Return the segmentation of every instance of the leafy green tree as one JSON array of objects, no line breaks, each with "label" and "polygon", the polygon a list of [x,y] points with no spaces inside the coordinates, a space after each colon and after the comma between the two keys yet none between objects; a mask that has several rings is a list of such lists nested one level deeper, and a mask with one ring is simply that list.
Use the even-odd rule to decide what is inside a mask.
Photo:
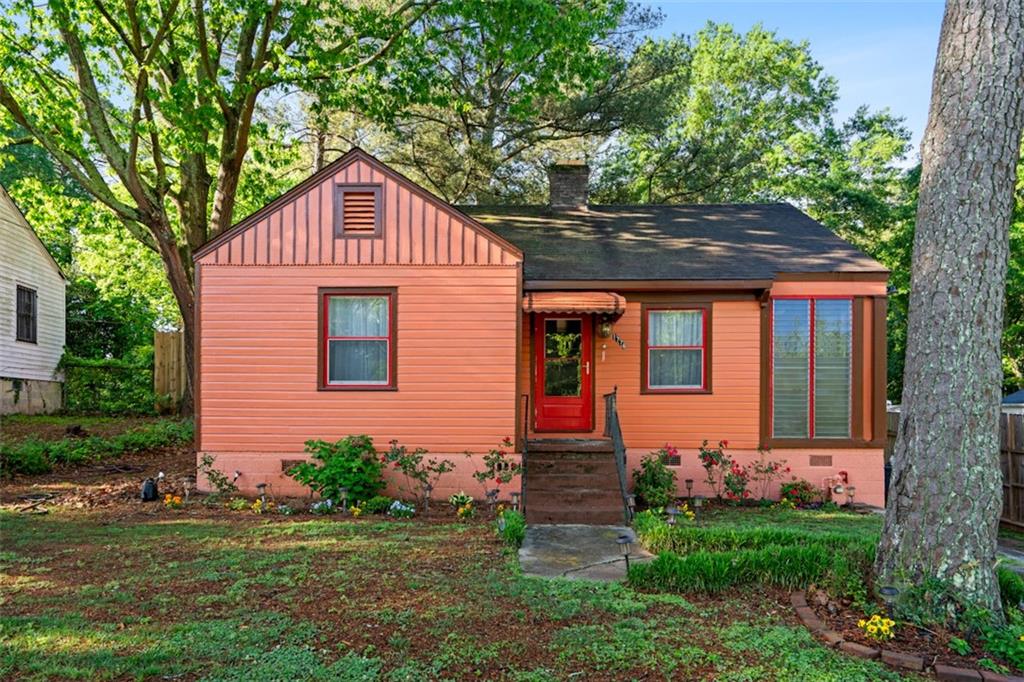
[{"label": "leafy green tree", "polygon": [[661,128],[628,130],[613,142],[603,159],[596,189],[598,199],[607,202],[683,203],[744,201],[758,194],[773,165],[771,157],[791,139],[823,122],[836,99],[836,84],[811,57],[809,46],[778,38],[774,33],[758,26],[741,35],[730,26],[710,23],[692,39],[674,38],[690,55],[673,83],[678,86],[670,96],[670,110]]},{"label": "leafy green tree", "polygon": [[[183,323],[188,369],[194,357],[192,252],[234,223],[242,179],[254,170],[247,161],[254,146],[277,147],[285,142],[263,115],[271,96],[306,90],[324,107],[352,110],[385,120],[412,104],[442,101],[451,94],[451,80],[439,66],[463,53],[465,35],[509,36],[502,44],[510,68],[540,69],[551,62],[560,67],[543,72],[545,88],[590,69],[584,38],[603,35],[625,8],[621,0],[564,2],[537,0],[449,0],[409,0],[399,3],[306,2],[302,0],[194,2],[82,0],[54,0],[38,5],[31,0],[14,0],[0,19],[0,106],[7,114],[0,127],[19,126],[63,167],[70,177],[106,207],[135,239],[160,256]],[[542,60],[529,50],[530,30],[540,16],[556,25],[559,35]]]},{"label": "leafy green tree", "polygon": [[155,315],[145,302],[128,295],[104,296],[95,283],[84,277],[70,282],[66,292],[67,315],[66,320],[67,341],[65,350],[75,356],[85,358],[123,357],[134,349],[152,344]]}]

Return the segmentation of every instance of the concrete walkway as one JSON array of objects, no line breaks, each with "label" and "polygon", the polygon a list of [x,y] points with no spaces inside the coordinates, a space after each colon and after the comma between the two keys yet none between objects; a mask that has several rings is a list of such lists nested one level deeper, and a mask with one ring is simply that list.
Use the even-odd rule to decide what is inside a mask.
[{"label": "concrete walkway", "polygon": [[637,544],[632,530],[622,526],[562,525],[529,525],[526,530],[525,539],[519,551],[519,560],[522,571],[526,575],[551,578],[560,577],[604,581],[616,581],[625,579],[625,560],[616,541],[619,536],[628,533],[634,540],[631,546],[630,564],[648,561],[654,557],[645,551]]}]

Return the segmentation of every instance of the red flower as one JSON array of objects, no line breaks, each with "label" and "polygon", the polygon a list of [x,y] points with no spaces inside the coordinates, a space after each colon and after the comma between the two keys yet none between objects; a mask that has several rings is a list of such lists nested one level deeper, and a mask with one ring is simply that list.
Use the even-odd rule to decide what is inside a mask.
[{"label": "red flower", "polygon": [[786,467],[785,472],[788,473],[791,471],[790,467]]},{"label": "red flower", "polygon": [[494,480],[495,484],[500,486],[502,482],[500,478],[495,478]]},{"label": "red flower", "polygon": [[721,442],[722,446],[728,446],[728,440],[724,440]]},{"label": "red flower", "polygon": [[400,464],[399,462],[395,462],[393,466],[397,469],[398,468],[400,468]]}]

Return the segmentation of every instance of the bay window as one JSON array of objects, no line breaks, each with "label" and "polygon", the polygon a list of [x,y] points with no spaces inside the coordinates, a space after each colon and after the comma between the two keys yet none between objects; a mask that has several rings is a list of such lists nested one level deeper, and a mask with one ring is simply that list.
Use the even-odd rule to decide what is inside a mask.
[{"label": "bay window", "polygon": [[396,387],[395,366],[395,291],[388,289],[358,290],[329,289],[321,291],[321,341],[320,345],[321,367],[320,386],[324,389],[357,390],[392,389]]},{"label": "bay window", "polygon": [[772,417],[772,436],[779,439],[845,439],[851,437],[852,355],[852,300],[848,298],[778,298],[772,300],[771,375]]}]

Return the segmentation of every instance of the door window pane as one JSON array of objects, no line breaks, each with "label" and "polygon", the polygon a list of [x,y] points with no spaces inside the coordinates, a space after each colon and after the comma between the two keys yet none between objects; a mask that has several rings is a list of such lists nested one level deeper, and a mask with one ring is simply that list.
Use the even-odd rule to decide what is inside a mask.
[{"label": "door window pane", "polygon": [[852,316],[852,305],[850,300],[816,300],[814,306],[815,333],[814,350],[814,436],[820,438],[848,438],[850,434]]},{"label": "door window pane", "polygon": [[810,319],[810,300],[776,300],[773,304],[773,320],[772,357],[773,435],[778,438],[809,438],[809,401],[810,379],[809,375],[810,341],[809,335]]},{"label": "door window pane", "polygon": [[544,392],[546,396],[577,397],[581,395],[582,385],[581,367],[582,329],[582,321],[578,319],[546,319],[544,323]]}]

